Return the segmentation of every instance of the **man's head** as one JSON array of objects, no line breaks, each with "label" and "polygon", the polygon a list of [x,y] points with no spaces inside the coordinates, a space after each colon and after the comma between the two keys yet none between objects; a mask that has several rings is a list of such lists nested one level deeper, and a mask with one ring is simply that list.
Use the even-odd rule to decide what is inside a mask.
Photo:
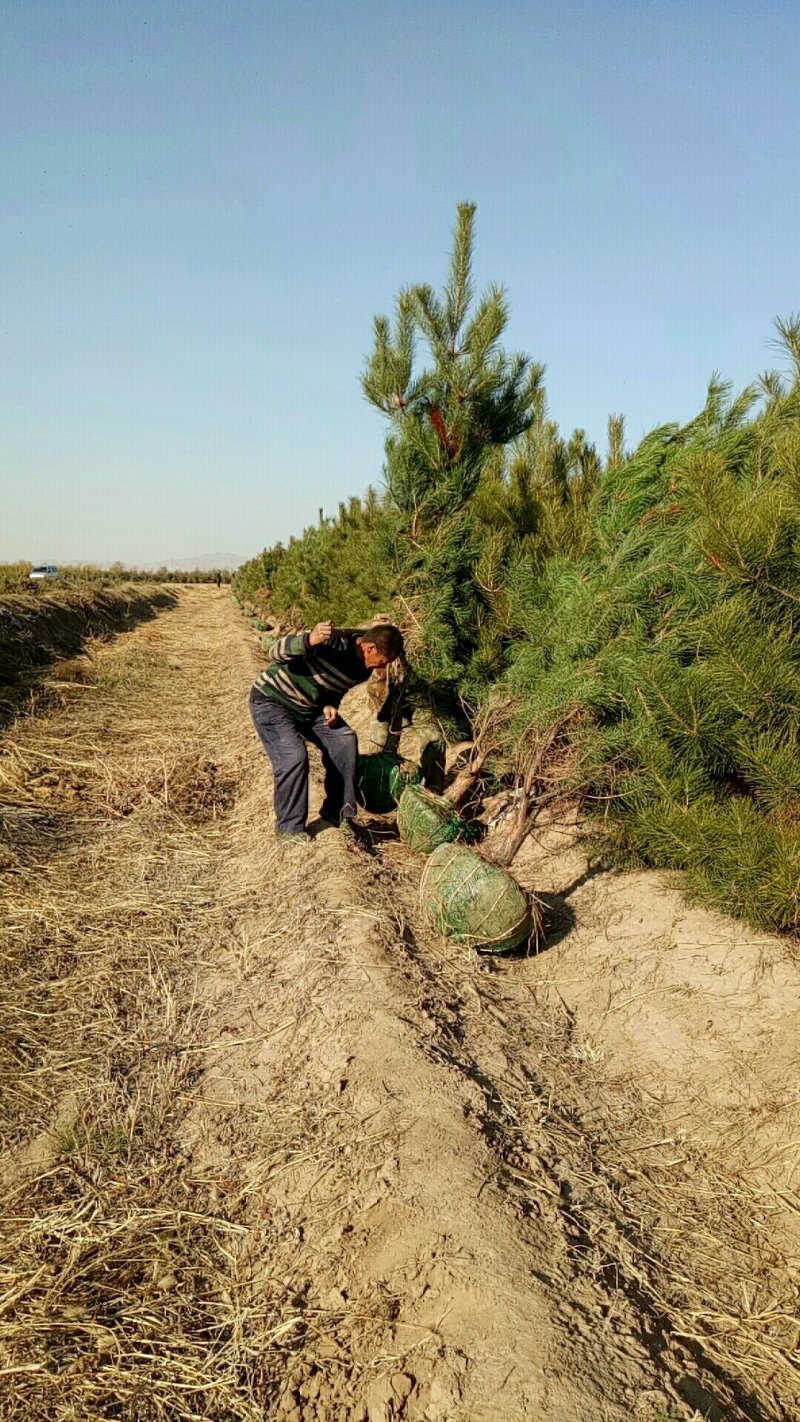
[{"label": "man's head", "polygon": [[356,648],[365,666],[371,670],[383,668],[402,655],[404,647],[403,638],[398,628],[391,624],[380,624],[356,636]]}]

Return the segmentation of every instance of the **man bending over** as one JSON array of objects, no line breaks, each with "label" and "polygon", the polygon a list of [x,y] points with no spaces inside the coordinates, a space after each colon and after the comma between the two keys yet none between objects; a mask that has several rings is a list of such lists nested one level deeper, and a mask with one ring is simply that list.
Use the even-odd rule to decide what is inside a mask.
[{"label": "man bending over", "polygon": [[320,811],[321,818],[352,834],[352,821],[356,813],[357,736],[338,714],[339,703],[347,691],[368,679],[374,669],[386,667],[403,653],[403,637],[395,626],[384,623],[368,630],[338,631],[329,621],[320,623],[311,631],[281,637],[268,651],[269,667],[258,676],[250,692],[250,709],[255,729],[272,763],[277,831],[280,837],[305,838],[308,809],[308,760],[306,742],[311,742],[321,750],[325,777],[325,799]]}]

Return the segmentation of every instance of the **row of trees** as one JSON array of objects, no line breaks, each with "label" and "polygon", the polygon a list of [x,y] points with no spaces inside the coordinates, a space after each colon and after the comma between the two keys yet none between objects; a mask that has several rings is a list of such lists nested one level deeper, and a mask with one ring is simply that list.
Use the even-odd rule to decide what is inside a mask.
[{"label": "row of trees", "polygon": [[363,380],[365,395],[387,420],[385,493],[340,506],[338,515],[244,566],[233,582],[239,593],[280,617],[309,622],[325,614],[349,624],[391,607],[406,632],[413,669],[454,731],[474,738],[472,770],[516,789],[510,856],[545,803],[577,793],[596,818],[606,853],[614,858],[682,869],[703,898],[769,928],[797,930],[800,917],[800,319],[777,326],[790,374],[768,373],[737,397],[716,377],[696,420],[655,430],[630,454],[625,451],[623,421],[613,416],[603,459],[579,430],[566,440],[548,417],[542,367],[501,349],[507,300],[495,287],[475,303],[471,272],[474,208],[461,206],[449,272],[441,296],[424,285],[400,292],[393,322],[379,317]]},{"label": "row of trees", "polygon": [[336,517],[325,518],[321,512],[318,524],[307,529],[301,537],[290,539],[286,548],[280,543],[242,565],[232,580],[237,597],[258,613],[272,613],[283,620],[310,623],[329,617],[340,626],[351,625],[371,615],[376,608],[391,606],[396,583],[391,562],[390,533],[392,514],[389,498],[370,489],[364,498],[355,497],[340,505]]},{"label": "row of trees", "polygon": [[147,571],[128,568],[118,561],[108,568],[101,568],[95,565],[66,565],[59,567],[57,580],[48,579],[39,584],[29,578],[34,565],[24,560],[12,563],[0,563],[0,592],[27,592],[39,586],[52,586],[53,582],[62,587],[103,587],[126,583],[214,583],[218,576],[225,583],[231,582],[233,575],[230,569],[177,571],[165,567]]}]

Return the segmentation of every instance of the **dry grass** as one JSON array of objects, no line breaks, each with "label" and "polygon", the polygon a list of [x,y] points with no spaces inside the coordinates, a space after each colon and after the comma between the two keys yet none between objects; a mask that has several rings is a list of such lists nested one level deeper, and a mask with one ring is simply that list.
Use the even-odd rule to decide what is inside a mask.
[{"label": "dry grass", "polygon": [[[644,1098],[634,1080],[601,1090],[591,1060],[581,1059],[580,1043],[565,1044],[563,1022],[553,1024],[550,1050],[540,1053],[537,1074],[528,1079],[528,1113],[555,1149],[550,1161],[553,1181],[560,1185],[565,1161],[570,1186],[561,1206],[579,1266],[646,1307],[671,1339],[685,1345],[687,1354],[716,1374],[733,1415],[777,1420],[792,1416],[800,1403],[800,1306],[791,1240],[785,1231],[786,1208],[797,1210],[797,1202],[777,1197],[756,1170],[748,1171],[719,1144],[711,1155],[703,1140],[679,1132],[658,1130],[667,1104]],[[685,1108],[697,1117],[701,1111],[686,1095]]]},{"label": "dry grass", "polygon": [[54,589],[0,596],[0,713],[6,719],[20,708],[20,695],[36,685],[42,669],[62,658],[75,658],[93,636],[128,629],[176,603],[176,594],[164,587],[143,585],[123,585],[113,589]]},{"label": "dry grass", "polygon": [[262,1418],[261,1354],[270,1325],[271,1301],[265,1298],[258,1318],[237,1283],[235,1245],[236,1226],[208,1204],[208,1185],[192,1179],[177,1161],[148,1154],[134,1171],[127,1130],[94,1120],[89,1128],[71,1126],[56,1142],[59,1162],[8,1199],[6,1229],[13,1245],[2,1265],[3,1318],[0,1324],[4,1417],[78,1419],[110,1416],[144,1418]]},{"label": "dry grass", "polygon": [[202,741],[211,722],[199,714],[213,655],[198,635],[194,661],[185,662],[175,683],[177,639],[166,626],[102,650],[74,687],[58,666],[51,682],[68,685],[58,719],[26,717],[11,728],[0,752],[0,912],[3,921],[0,990],[0,1181],[4,1198],[0,1245],[0,1414],[5,1418],[81,1422],[112,1416],[138,1422],[211,1418],[232,1422],[261,1420],[275,1387],[276,1355],[269,1341],[285,1313],[282,1287],[253,1294],[239,1263],[248,1230],[245,1207],[213,1170],[198,1171],[180,1135],[207,1057],[204,1016],[196,994],[198,964],[221,919],[212,892],[220,828],[236,788],[236,764]]}]

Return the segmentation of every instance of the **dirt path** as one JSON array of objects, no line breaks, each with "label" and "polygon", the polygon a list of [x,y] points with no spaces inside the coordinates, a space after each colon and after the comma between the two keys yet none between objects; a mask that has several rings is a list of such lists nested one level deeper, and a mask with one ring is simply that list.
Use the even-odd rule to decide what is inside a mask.
[{"label": "dirt path", "polygon": [[[387,909],[412,955],[442,1049],[459,1071],[482,1086],[503,1188],[524,1210],[547,1211],[567,1250],[562,1282],[570,1301],[576,1291],[568,1276],[597,1290],[600,1318],[631,1328],[686,1402],[706,1418],[793,1418],[800,1414],[800,1302],[797,1263],[800,1252],[800,1103],[797,1044],[800,1039],[800,969],[793,946],[687,902],[654,873],[598,874],[572,825],[546,827],[525,846],[513,869],[521,882],[544,897],[549,923],[547,940],[538,956],[483,957],[456,949],[432,933],[417,909],[420,864],[376,817],[373,853],[375,892],[388,881]],[[369,710],[357,694],[348,709],[351,723],[365,731]],[[413,735],[403,749],[414,756]]]},{"label": "dirt path", "polygon": [[[416,915],[417,864],[389,838],[349,851],[331,830],[306,849],[274,845],[269,770],[246,717],[246,693],[257,658],[254,639],[225,596],[203,589],[182,592],[178,608],[99,650],[85,677],[54,691],[62,705],[11,730],[1,757],[6,983],[2,999],[6,1222],[0,1291],[0,1418],[266,1419],[282,1422],[556,1422],[781,1417],[791,1377],[781,1365],[755,1393],[751,1366],[736,1378],[698,1316],[693,1339],[676,1337],[676,1310],[643,1257],[654,1230],[629,1238],[634,1208],[656,1210],[634,1170],[642,1123],[619,1085],[628,1060],[614,1057],[607,1028],[591,1037],[592,994],[578,987],[572,1001],[551,956],[502,964],[455,951],[428,933]],[[581,981],[581,923],[556,951],[565,976]]]}]

